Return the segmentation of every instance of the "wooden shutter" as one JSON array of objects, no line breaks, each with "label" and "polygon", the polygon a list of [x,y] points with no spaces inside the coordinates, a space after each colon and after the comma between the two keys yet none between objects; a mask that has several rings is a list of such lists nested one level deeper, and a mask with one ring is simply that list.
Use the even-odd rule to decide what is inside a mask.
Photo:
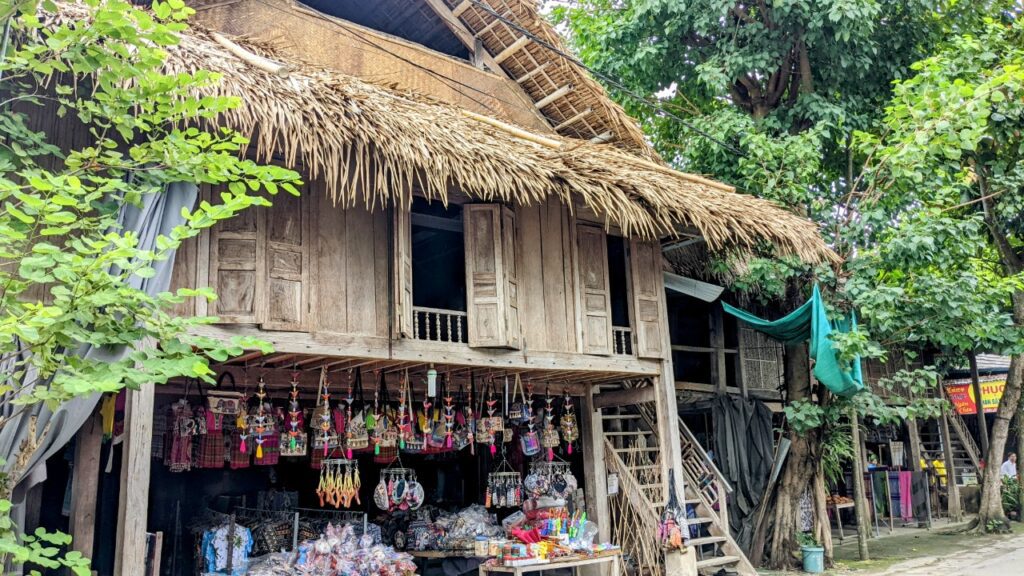
[{"label": "wooden shutter", "polygon": [[577,225],[578,267],[581,304],[582,338],[582,351],[587,354],[611,355],[612,333],[607,241],[605,233],[601,228],[583,225]]},{"label": "wooden shutter", "polygon": [[633,307],[636,319],[635,326],[637,356],[641,358],[662,358],[664,353],[661,327],[663,322],[668,321],[663,316],[660,304],[663,287],[660,243],[630,239],[630,259],[632,271],[632,283]]},{"label": "wooden shutter", "polygon": [[505,276],[505,298],[507,347],[515,349],[521,349],[521,331],[519,307],[519,293],[516,222],[515,212],[506,207],[502,207],[502,243],[503,249],[502,260],[504,264]]},{"label": "wooden shutter", "polygon": [[521,342],[518,302],[518,283],[515,258],[515,219],[511,211],[497,204],[473,204],[464,206],[463,213],[466,262],[468,343],[472,347],[489,347],[520,348]]},{"label": "wooden shutter", "polygon": [[220,222],[210,230],[209,273],[207,280],[219,298],[209,303],[208,314],[217,316],[222,323],[259,323],[262,310],[260,304],[263,295],[261,286],[265,261],[265,245],[261,237],[262,225],[265,209],[249,207],[232,218]]},{"label": "wooden shutter", "polygon": [[265,214],[265,232],[266,254],[265,311],[261,327],[268,330],[308,330],[309,303],[310,233],[308,207],[309,198],[282,193],[272,198],[273,206],[262,210]]},{"label": "wooden shutter", "polygon": [[410,210],[397,203],[394,209],[394,240],[395,244],[394,257],[394,300],[395,312],[394,337],[413,338],[413,288],[411,218]]}]

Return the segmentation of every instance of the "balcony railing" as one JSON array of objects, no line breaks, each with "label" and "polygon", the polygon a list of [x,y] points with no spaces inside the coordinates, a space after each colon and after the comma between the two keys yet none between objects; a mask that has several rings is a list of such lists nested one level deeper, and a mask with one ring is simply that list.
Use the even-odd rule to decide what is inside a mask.
[{"label": "balcony railing", "polygon": [[632,333],[631,327],[624,327],[612,326],[613,338],[613,353],[617,355],[634,355]]},{"label": "balcony railing", "polygon": [[467,312],[450,310],[421,307],[413,307],[413,338],[420,340],[459,343],[468,343],[467,328]]}]

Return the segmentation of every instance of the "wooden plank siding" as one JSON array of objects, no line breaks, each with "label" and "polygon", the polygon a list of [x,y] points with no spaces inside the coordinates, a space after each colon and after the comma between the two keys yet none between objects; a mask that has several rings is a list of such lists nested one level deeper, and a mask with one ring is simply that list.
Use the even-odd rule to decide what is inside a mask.
[{"label": "wooden plank siding", "polygon": [[[304,188],[302,200],[276,198],[274,207],[256,209],[234,221],[223,223],[181,251],[174,267],[174,287],[210,285],[220,296],[208,312],[216,315],[219,307],[221,324],[250,326],[269,336],[271,329],[289,333],[287,340],[295,344],[297,335],[306,333],[313,348],[329,353],[314,342],[344,341],[379,342],[386,351],[405,347],[396,345],[412,334],[389,342],[389,328],[396,327],[396,269],[388,261],[402,252],[394,245],[406,238],[395,230],[400,219],[391,220],[394,209],[335,206],[316,180]],[[502,227],[513,229],[502,251],[514,257],[516,304],[522,340],[515,353],[522,357],[552,353],[583,356],[608,355],[610,319],[607,315],[607,260],[603,229],[578,222],[568,207],[555,200],[505,210]],[[636,259],[629,272],[631,283],[644,282],[637,296],[648,299],[652,309],[664,311],[659,302],[661,272],[655,244],[649,244],[647,257]],[[665,352],[658,346],[662,334],[667,332],[667,318],[644,317],[648,337],[643,357],[656,363]],[[451,362],[468,346],[447,342],[414,341],[414,350],[435,349]],[[294,263],[297,267],[284,269],[285,290],[272,290],[276,265],[269,260],[276,247],[287,251],[284,264]],[[583,323],[594,311],[582,314],[585,297],[600,299],[600,335]],[[176,313],[202,313],[203,306],[190,303],[178,307]],[[227,239],[250,248],[243,253],[221,245]],[[256,282],[241,289],[235,281],[240,274]],[[590,346],[582,346],[581,334],[594,338]],[[591,279],[586,295],[581,293],[582,281]],[[265,262],[252,261],[262,253]],[[289,352],[303,352],[302,345]],[[466,360],[477,357],[467,351]]]}]

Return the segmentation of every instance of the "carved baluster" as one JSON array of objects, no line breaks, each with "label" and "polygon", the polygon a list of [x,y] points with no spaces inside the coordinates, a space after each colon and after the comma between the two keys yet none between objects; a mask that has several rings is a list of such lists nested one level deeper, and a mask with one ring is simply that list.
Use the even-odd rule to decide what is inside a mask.
[{"label": "carved baluster", "polygon": [[413,336],[416,340],[420,338],[419,333],[419,316],[420,312],[415,310],[414,309],[413,316]]},{"label": "carved baluster", "polygon": [[457,317],[456,328],[456,337],[455,341],[461,343],[463,342],[462,332],[462,328],[463,322],[464,317],[460,315]]}]

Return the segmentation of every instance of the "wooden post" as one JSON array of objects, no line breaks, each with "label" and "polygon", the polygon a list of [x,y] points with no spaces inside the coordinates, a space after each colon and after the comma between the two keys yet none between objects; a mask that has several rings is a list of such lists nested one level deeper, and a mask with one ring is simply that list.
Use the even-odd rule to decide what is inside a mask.
[{"label": "wooden post", "polygon": [[864,479],[864,460],[859,427],[859,418],[855,411],[851,411],[850,422],[851,420],[852,442],[854,452],[853,459],[853,474],[855,513],[857,523],[858,545],[861,560],[869,560],[868,542],[870,517],[867,508]]},{"label": "wooden post", "polygon": [[135,576],[144,573],[145,568],[147,544],[146,532],[148,520],[148,513],[154,395],[155,389],[153,384],[143,384],[140,390],[128,390],[125,406],[125,438],[123,447],[114,576]]},{"label": "wooden post", "polygon": [[725,393],[727,389],[727,373],[725,347],[725,342],[723,313],[720,306],[713,306],[711,317],[711,346],[714,350],[712,362],[712,376],[718,392]]},{"label": "wooden post", "polygon": [[[956,481],[956,468],[953,456],[951,437],[948,424],[948,415],[944,410],[939,423],[945,463],[947,496],[947,508],[950,521],[955,522],[959,522],[962,518],[962,514],[961,505],[958,488]],[[937,479],[938,485],[942,479]]]},{"label": "wooden post", "polygon": [[987,458],[989,445],[988,428],[983,403],[983,398],[979,375],[976,355],[973,350],[968,353],[973,392],[975,397],[976,415],[978,424],[981,453],[979,457],[983,459]]},{"label": "wooden post", "polygon": [[[667,305],[665,291],[663,287],[660,291],[661,333],[663,340],[664,360],[662,364],[662,376],[651,380],[656,390],[656,412],[658,419],[656,431],[660,442],[663,466],[663,475],[665,491],[664,501],[668,502],[668,471],[672,469],[676,481],[677,497],[685,500],[685,478],[683,473],[681,444],[674,372],[672,362],[670,331],[668,325]],[[659,282],[663,281],[659,274]]]},{"label": "wooden post", "polygon": [[607,473],[605,462],[604,437],[603,424],[600,410],[594,407],[595,387],[591,387],[584,396],[581,427],[587,433],[584,446],[585,490],[588,516],[597,523],[599,530],[599,541],[609,541],[611,534],[610,509],[606,483]]},{"label": "wooden post", "polygon": [[84,424],[77,434],[73,467],[70,531],[73,538],[72,548],[90,559],[93,554],[97,502],[99,485],[100,457],[102,438],[102,420],[97,410]]}]

